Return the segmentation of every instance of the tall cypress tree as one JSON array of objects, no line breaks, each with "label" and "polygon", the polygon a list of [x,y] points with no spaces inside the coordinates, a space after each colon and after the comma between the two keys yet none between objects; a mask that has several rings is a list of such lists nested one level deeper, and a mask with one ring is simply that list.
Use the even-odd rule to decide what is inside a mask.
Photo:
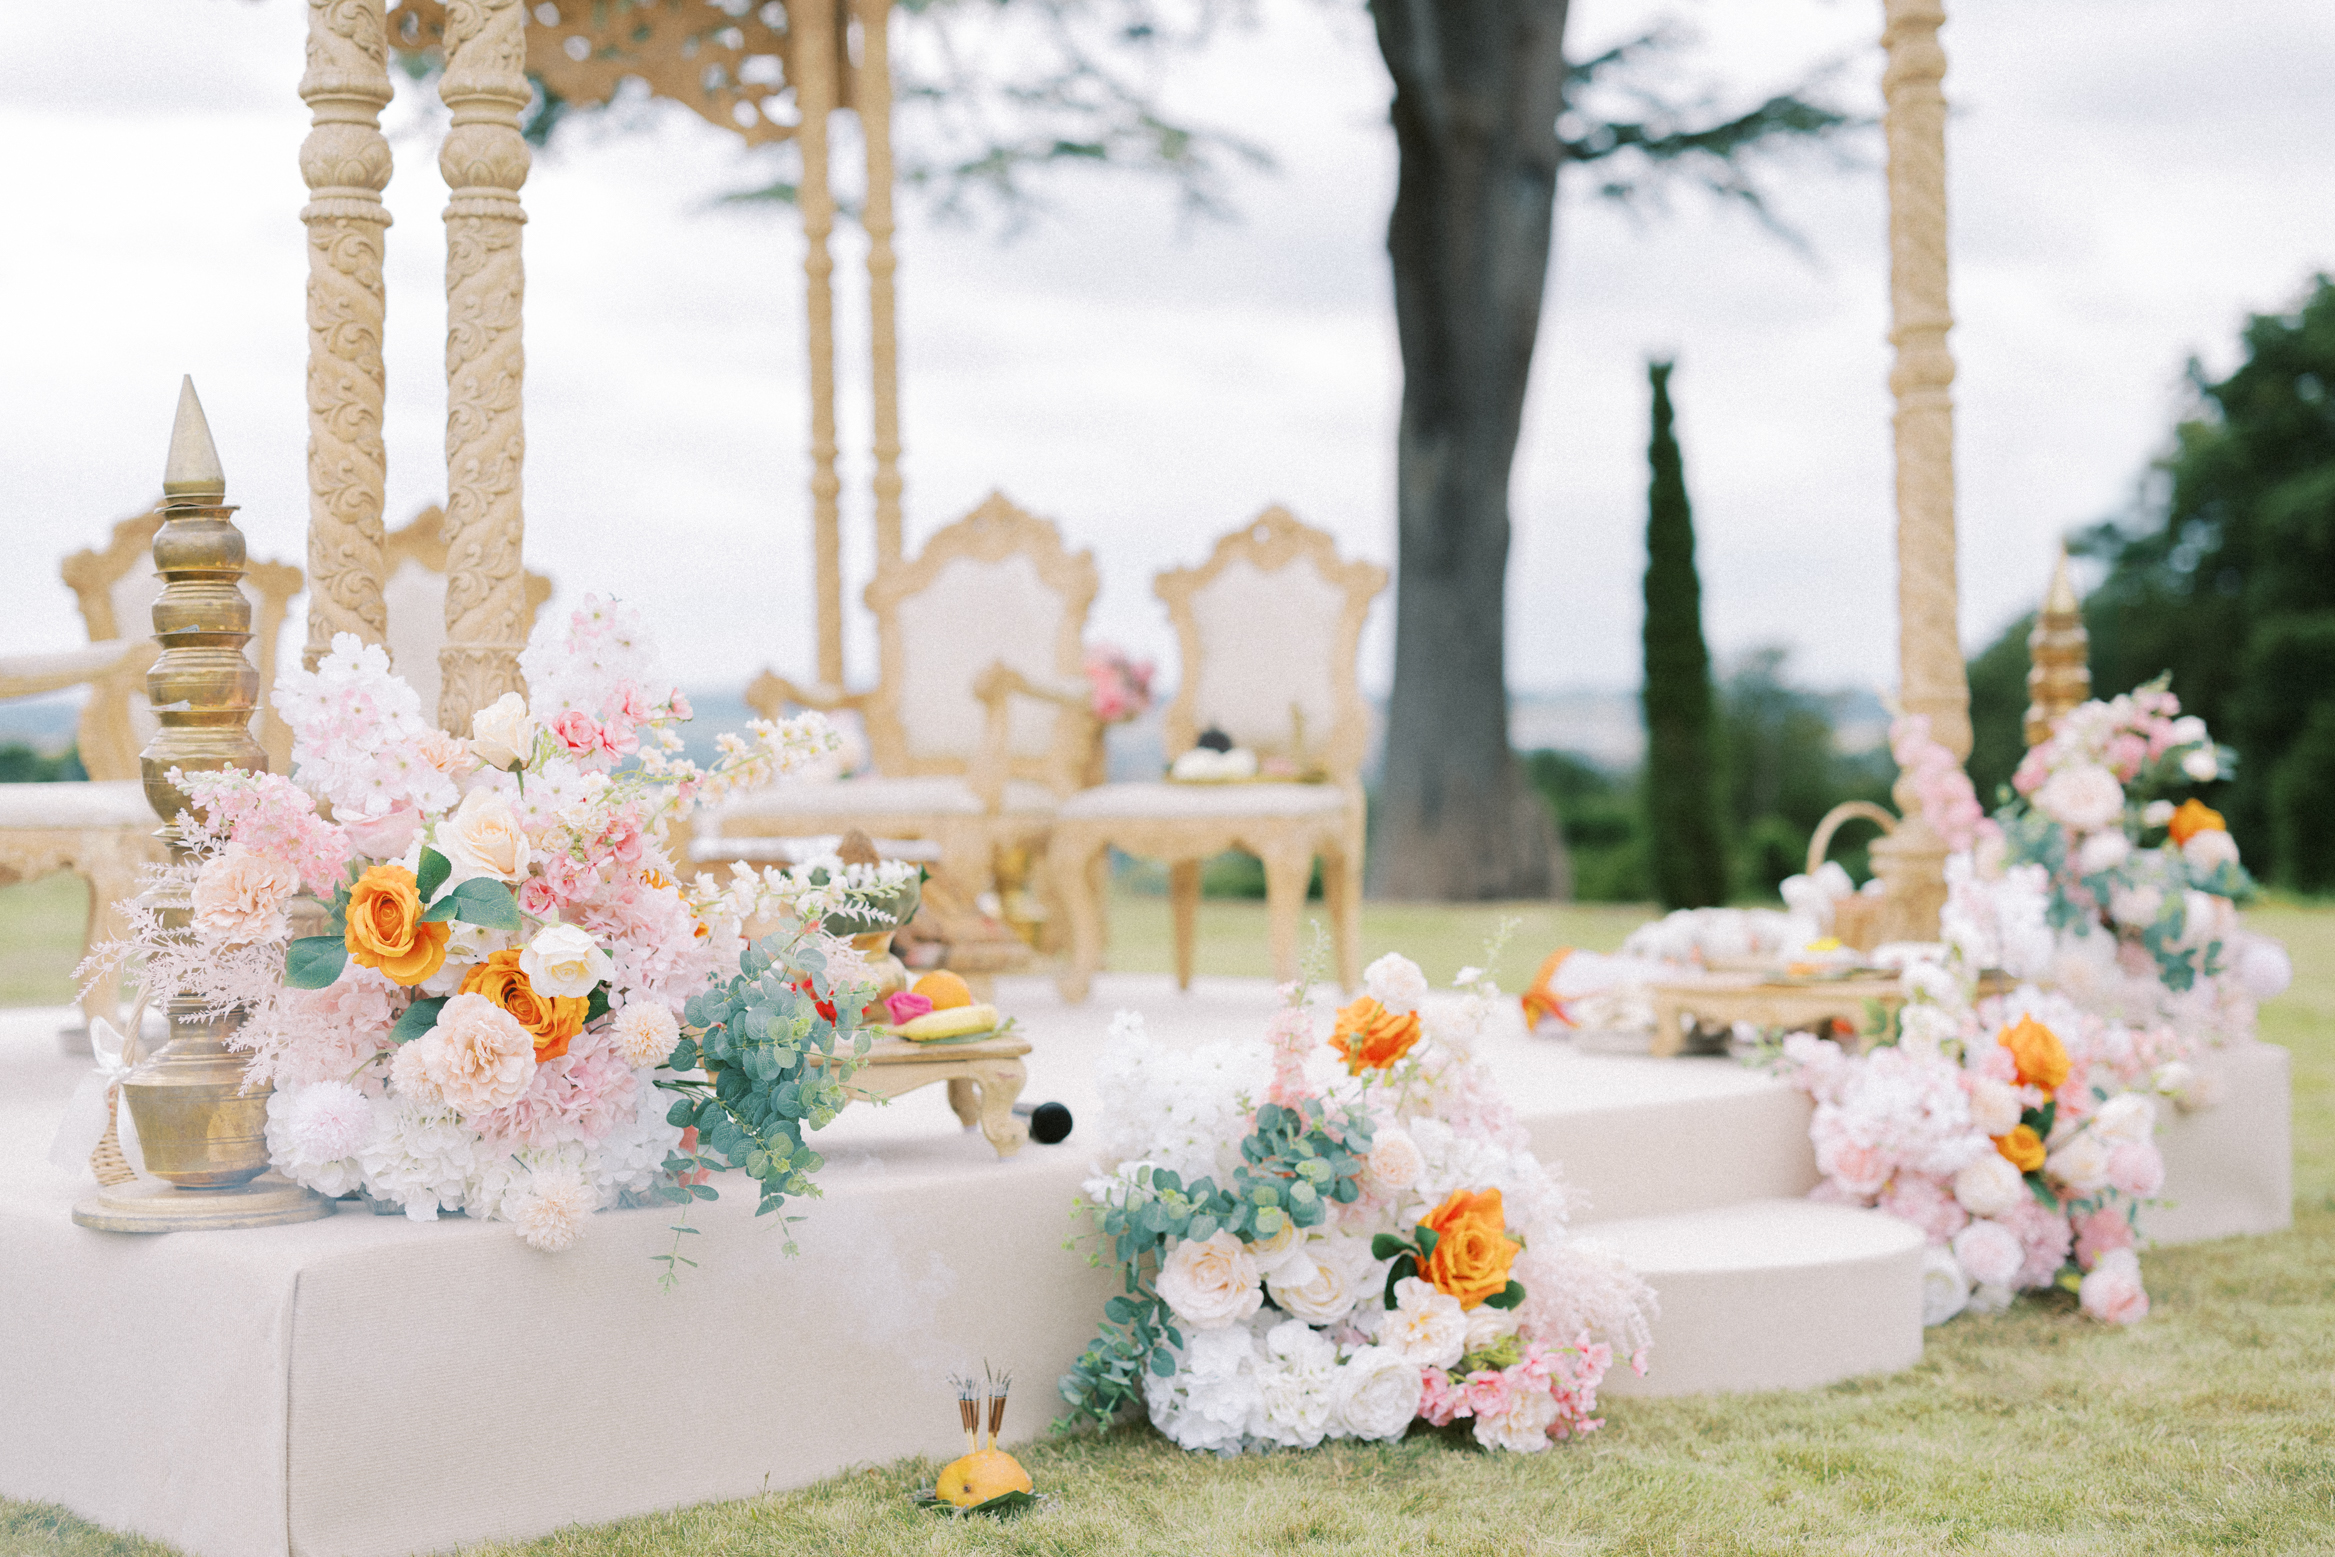
[{"label": "tall cypress tree", "polygon": [[1669,392],[1672,362],[1649,361],[1652,401],[1651,472],[1645,585],[1643,710],[1647,741],[1643,783],[1651,880],[1661,904],[1668,909],[1720,905],[1728,899],[1728,870],[1722,822],[1718,729],[1709,658],[1702,631],[1692,520]]}]

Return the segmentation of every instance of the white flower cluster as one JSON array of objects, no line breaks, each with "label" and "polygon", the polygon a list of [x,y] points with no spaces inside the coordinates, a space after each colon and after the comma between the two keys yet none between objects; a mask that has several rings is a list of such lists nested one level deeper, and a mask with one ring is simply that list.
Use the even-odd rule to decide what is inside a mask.
[{"label": "white flower cluster", "polygon": [[293,664],[281,673],[272,700],[294,735],[293,758],[298,783],[330,804],[341,821],[384,816],[401,806],[436,812],[452,807],[459,797],[452,777],[424,757],[436,733],[412,688],[392,673],[386,650],[343,632],[312,673]]}]

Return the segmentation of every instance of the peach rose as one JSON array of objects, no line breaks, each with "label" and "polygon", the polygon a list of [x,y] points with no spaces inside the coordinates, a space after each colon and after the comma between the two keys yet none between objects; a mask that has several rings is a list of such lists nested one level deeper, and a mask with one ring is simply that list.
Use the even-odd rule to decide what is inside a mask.
[{"label": "peach rose", "polygon": [[2031,1127],[2021,1124],[2005,1135],[1994,1138],[1994,1143],[2000,1155],[2023,1174],[2035,1171],[2044,1165],[2048,1154],[2042,1141]]},{"label": "peach rose", "polygon": [[532,1037],[511,1015],[478,994],[466,993],[449,998],[431,1031],[403,1045],[392,1060],[391,1078],[399,1093],[440,1102],[466,1116],[479,1117],[514,1103],[526,1092],[537,1070]]},{"label": "peach rose", "polygon": [[469,747],[458,738],[433,727],[422,732],[415,742],[416,749],[425,762],[444,775],[458,779],[466,775],[472,767],[473,757]]},{"label": "peach rose", "polygon": [[397,864],[368,867],[352,889],[345,917],[345,941],[350,958],[363,966],[376,969],[399,985],[412,987],[433,976],[444,963],[450,927],[445,923],[422,923],[422,906],[414,873]]},{"label": "peach rose", "polygon": [[1438,1234],[1438,1241],[1421,1274],[1431,1285],[1455,1298],[1463,1309],[1473,1309],[1508,1286],[1511,1268],[1522,1246],[1506,1234],[1501,1192],[1496,1188],[1478,1193],[1457,1189],[1420,1224]]},{"label": "peach rose", "polygon": [[1998,1035],[1998,1043],[2010,1052],[2017,1066],[2017,1079],[2021,1084],[2035,1086],[2047,1093],[2056,1092],[2066,1081],[2071,1069],[2071,1062],[2061,1042],[2049,1028],[2028,1015]]},{"label": "peach rose", "polygon": [[481,788],[466,794],[457,810],[438,825],[435,845],[454,868],[454,881],[482,876],[513,884],[527,876],[531,853],[529,840],[517,812],[508,797],[496,791]]},{"label": "peach rose", "polygon": [[1418,1041],[1422,1030],[1419,1016],[1415,1012],[1398,1016],[1387,1010],[1379,1001],[1364,995],[1338,1011],[1330,1045],[1344,1060],[1351,1075],[1359,1075],[1365,1069],[1382,1069],[1394,1065]]},{"label": "peach rose", "polygon": [[299,872],[289,865],[235,845],[207,860],[198,874],[192,893],[193,925],[204,940],[231,945],[262,943],[286,938],[289,930],[284,907],[300,885]]},{"label": "peach rose", "polygon": [[2173,813],[2167,824],[2169,837],[2177,847],[2185,847],[2192,837],[2203,831],[2228,831],[2223,815],[2192,798],[2183,802]]},{"label": "peach rose", "polygon": [[571,1040],[582,1030],[589,998],[549,996],[537,992],[520,964],[521,952],[515,948],[493,952],[465,976],[460,990],[465,994],[478,994],[511,1015],[533,1038],[535,1059],[540,1063],[566,1055]]},{"label": "peach rose", "polygon": [[1231,1232],[1220,1229],[1206,1240],[1184,1239],[1165,1257],[1154,1286],[1178,1319],[1196,1330],[1221,1330],[1242,1322],[1257,1312],[1263,1303],[1263,1287],[1252,1255]]}]

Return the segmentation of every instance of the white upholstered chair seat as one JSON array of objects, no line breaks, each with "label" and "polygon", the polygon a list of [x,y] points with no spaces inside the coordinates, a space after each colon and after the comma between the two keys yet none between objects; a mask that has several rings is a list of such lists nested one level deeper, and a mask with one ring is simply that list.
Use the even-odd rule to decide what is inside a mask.
[{"label": "white upholstered chair seat", "polygon": [[[827,818],[928,816],[978,818],[985,813],[979,797],[964,779],[947,774],[900,777],[870,776],[827,783],[778,784],[732,798],[711,811],[707,832],[732,835],[780,832],[834,832],[838,828],[807,825]],[[1004,787],[999,811],[1006,814],[1045,816],[1057,809],[1053,795],[1041,784],[1011,780]]]},{"label": "white upholstered chair seat", "polygon": [[1116,783],[1085,790],[1064,800],[1055,812],[1058,820],[1123,817],[1216,819],[1336,815],[1349,801],[1340,788],[1329,784],[1279,783],[1204,784],[1163,782]]},{"label": "white upholstered chair seat", "polygon": [[161,824],[146,799],[142,783],[137,781],[0,784],[0,830],[32,829],[157,828]]}]

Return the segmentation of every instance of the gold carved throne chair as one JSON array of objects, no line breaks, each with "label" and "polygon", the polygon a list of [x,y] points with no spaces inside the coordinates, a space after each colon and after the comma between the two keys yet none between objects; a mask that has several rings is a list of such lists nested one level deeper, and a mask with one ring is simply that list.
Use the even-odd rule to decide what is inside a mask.
[{"label": "gold carved throne chair", "polygon": [[[760,858],[753,840],[838,834],[857,829],[879,838],[930,840],[939,846],[942,870],[970,894],[987,886],[997,848],[1041,843],[1061,799],[1081,782],[1091,745],[1092,723],[1083,671],[1083,633],[1099,579],[1091,552],[1067,553],[1057,527],[994,493],[971,513],[933,534],[915,559],[883,564],[864,593],[878,628],[879,680],[868,692],[801,686],[766,670],[747,689],[747,700],[763,717],[778,718],[789,707],[857,711],[864,721],[875,772],[834,780],[786,780],[722,804],[705,818],[692,855],[697,864]],[[995,694],[999,674],[1036,695],[1008,700]]]},{"label": "gold carved throne chair", "polygon": [[1359,774],[1369,735],[1369,714],[1357,680],[1358,641],[1373,598],[1386,586],[1387,570],[1366,561],[1340,561],[1333,538],[1275,506],[1218,542],[1205,565],[1162,573],[1153,583],[1176,628],[1183,675],[1164,717],[1165,752],[1172,763],[1211,728],[1308,780],[1193,783],[1171,781],[1107,784],[1069,797],[1056,812],[1047,868],[1071,919],[1070,961],[1059,982],[1065,999],[1082,1001],[1104,955],[1108,849],[1168,862],[1178,986],[1190,987],[1202,861],[1229,848],[1250,852],[1264,863],[1274,977],[1285,982],[1297,974],[1300,921],[1314,861],[1320,861],[1341,984],[1351,990],[1358,977],[1365,801]]}]

